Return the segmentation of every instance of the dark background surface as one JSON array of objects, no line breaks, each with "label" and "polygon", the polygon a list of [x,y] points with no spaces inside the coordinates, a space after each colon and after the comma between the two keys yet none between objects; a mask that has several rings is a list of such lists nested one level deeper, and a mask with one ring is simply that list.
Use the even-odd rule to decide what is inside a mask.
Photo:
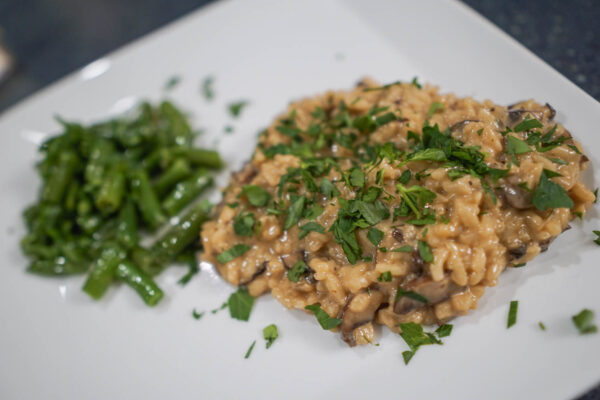
[{"label": "dark background surface", "polygon": [[[17,63],[10,77],[0,84],[0,112],[25,97],[63,76],[83,66],[105,54],[175,19],[212,1],[204,0],[0,0],[0,27],[3,31],[4,42],[16,59]],[[553,0],[465,0],[466,3],[520,42],[596,99],[600,101],[600,0],[573,0],[569,1]],[[587,400],[600,399],[600,389],[598,388],[581,398]]]}]

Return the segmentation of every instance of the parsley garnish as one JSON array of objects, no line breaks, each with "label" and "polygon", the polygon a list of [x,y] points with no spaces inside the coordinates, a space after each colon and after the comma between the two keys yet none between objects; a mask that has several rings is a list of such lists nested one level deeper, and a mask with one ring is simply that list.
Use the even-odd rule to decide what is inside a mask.
[{"label": "parsley garnish", "polygon": [[418,82],[418,78],[416,77],[414,77],[411,82],[411,84],[419,89],[423,88],[422,87],[422,85]]},{"label": "parsley garnish", "polygon": [[539,210],[543,211],[552,208],[558,208],[565,207],[571,209],[574,207],[574,203],[565,190],[558,184],[550,180],[548,174],[548,170],[543,169],[539,181],[532,200],[532,204]]},{"label": "parsley garnish", "polygon": [[402,297],[406,297],[419,302],[426,304],[428,303],[428,299],[421,295],[415,292],[411,291],[406,291],[398,286],[397,292],[395,297],[395,301],[396,301]]},{"label": "parsley garnish", "polygon": [[202,85],[202,91],[203,95],[206,100],[212,100],[214,97],[214,91],[212,86],[214,82],[214,78],[212,76],[208,76],[203,80]]},{"label": "parsley garnish", "polygon": [[307,272],[308,272],[309,269],[305,262],[301,260],[298,260],[294,265],[287,273],[287,279],[293,282],[298,282],[300,276]]},{"label": "parsley garnish", "polygon": [[215,314],[220,311],[228,307],[228,302],[224,302],[220,307],[212,310],[211,311],[212,314]]},{"label": "parsley garnish", "polygon": [[261,207],[267,204],[271,197],[269,193],[264,189],[259,186],[255,185],[245,185],[242,189],[244,194],[250,203],[254,206]]},{"label": "parsley garnish", "polygon": [[595,240],[594,238],[594,243],[600,246],[600,230],[593,230],[593,232],[596,236]]},{"label": "parsley garnish", "polygon": [[391,282],[392,280],[392,276],[391,271],[386,271],[382,273],[381,273],[379,277],[376,279],[380,282]]},{"label": "parsley garnish", "polygon": [[440,338],[450,336],[451,332],[452,332],[453,326],[452,324],[444,324],[437,328],[435,332],[437,333],[439,339]]},{"label": "parsley garnish", "polygon": [[216,260],[223,264],[224,264],[242,255],[252,247],[244,244],[236,244],[228,250],[218,255]]},{"label": "parsley garnish", "polygon": [[308,233],[313,231],[318,233],[325,234],[325,228],[321,225],[315,222],[309,222],[299,227],[300,231],[300,232],[297,238],[302,239],[308,235]]},{"label": "parsley garnish", "polygon": [[507,154],[511,155],[512,159],[515,164],[519,165],[516,155],[528,153],[533,151],[527,144],[527,143],[511,135],[507,136]]},{"label": "parsley garnish", "polygon": [[246,359],[248,359],[250,356],[253,350],[256,343],[256,339],[250,346],[247,351],[244,357]]},{"label": "parsley garnish", "polygon": [[179,83],[181,81],[181,77],[179,76],[173,76],[169,78],[164,87],[164,90],[167,91],[174,89]]},{"label": "parsley garnish", "polygon": [[248,101],[240,100],[242,101],[235,102],[228,105],[228,109],[230,114],[235,118],[239,117],[244,107],[248,105]]},{"label": "parsley garnish", "polygon": [[367,234],[367,238],[373,245],[377,247],[383,238],[384,237],[384,233],[382,231],[375,228],[371,228],[368,232]]},{"label": "parsley garnish", "polygon": [[253,213],[241,213],[235,217],[233,223],[234,231],[237,235],[242,236],[251,236],[254,232],[255,218]]},{"label": "parsley garnish", "polygon": [[273,343],[278,337],[278,329],[276,325],[274,324],[270,324],[272,325],[269,325],[263,329],[263,337],[266,341],[266,349],[270,348]]},{"label": "parsley garnish", "polygon": [[429,245],[425,242],[419,239],[418,244],[418,248],[419,254],[423,260],[424,261],[428,263],[429,263],[433,262],[434,258]]},{"label": "parsley garnish", "polygon": [[432,117],[436,112],[445,110],[444,109],[444,107],[443,103],[437,102],[432,102],[427,112],[427,116],[426,119],[428,119]]},{"label": "parsley garnish", "polygon": [[522,132],[531,130],[537,128],[542,128],[543,126],[541,122],[536,119],[531,119],[527,118],[518,124],[513,128],[514,132]]},{"label": "parsley garnish", "polygon": [[231,295],[227,303],[229,307],[231,317],[239,320],[248,321],[254,302],[254,298],[248,293],[247,289],[241,287]]},{"label": "parsley garnish", "polygon": [[313,312],[322,328],[325,330],[329,330],[334,328],[341,324],[343,320],[336,318],[332,318],[321,308],[320,304],[316,303],[311,305],[306,306],[305,309]]},{"label": "parsley garnish", "polygon": [[423,327],[416,323],[411,322],[407,323],[403,323],[399,324],[401,331],[400,335],[410,348],[410,351],[406,351],[402,353],[405,364],[408,364],[418,349],[423,345],[440,344],[441,346],[442,342],[432,333],[424,332]]},{"label": "parsley garnish", "polygon": [[398,248],[392,249],[391,252],[399,252],[410,253],[413,251],[412,247],[408,245],[405,245]]},{"label": "parsley garnish", "polygon": [[332,182],[325,178],[323,178],[320,183],[320,187],[321,193],[323,193],[327,198],[331,199],[340,195],[340,192]]},{"label": "parsley garnish", "polygon": [[202,312],[197,312],[195,308],[194,307],[192,314],[193,318],[197,320],[201,319],[204,315],[206,313]]},{"label": "parsley garnish", "polygon": [[518,302],[518,301],[514,300],[516,301],[511,301],[510,304],[507,322],[507,329],[511,327],[515,324],[517,320]]},{"label": "parsley garnish", "polygon": [[597,332],[597,325],[593,324],[594,312],[588,309],[584,309],[576,315],[572,316],[572,320],[574,324],[578,330],[580,334],[589,334]]},{"label": "parsley garnish", "polygon": [[304,209],[305,199],[305,195],[299,197],[294,201],[293,201],[288,210],[284,224],[284,229],[287,230],[296,224],[297,224],[301,217]]},{"label": "parsley garnish", "polygon": [[544,323],[541,321],[539,321],[538,324],[539,328],[543,331],[546,331],[546,327]]}]

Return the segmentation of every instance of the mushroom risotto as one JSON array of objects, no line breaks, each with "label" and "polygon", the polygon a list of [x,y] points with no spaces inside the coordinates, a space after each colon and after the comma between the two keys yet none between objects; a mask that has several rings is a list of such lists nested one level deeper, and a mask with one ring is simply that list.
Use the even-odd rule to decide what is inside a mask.
[{"label": "mushroom risotto", "polygon": [[205,224],[201,232],[205,260],[213,262],[222,276],[232,284],[245,286],[253,297],[269,292],[286,307],[313,311],[324,329],[339,329],[343,338],[350,346],[372,342],[375,322],[398,332],[400,323],[439,324],[475,308],[486,287],[495,285],[504,268],[522,265],[547,249],[553,239],[568,228],[572,218],[584,214],[596,197],[579,179],[588,159],[566,128],[554,122],[554,108],[528,100],[507,107],[441,93],[434,86],[399,82],[382,86],[370,80],[362,80],[353,91],[334,91],[292,103],[286,112],[260,135],[258,146],[250,162],[232,178],[213,220]]}]

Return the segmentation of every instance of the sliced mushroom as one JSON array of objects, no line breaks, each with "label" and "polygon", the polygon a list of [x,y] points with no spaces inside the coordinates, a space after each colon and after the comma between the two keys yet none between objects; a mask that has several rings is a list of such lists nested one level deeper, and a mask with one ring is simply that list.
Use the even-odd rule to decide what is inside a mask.
[{"label": "sliced mushroom", "polygon": [[511,125],[515,124],[522,119],[528,115],[530,115],[534,118],[539,120],[543,119],[543,112],[523,109],[509,109],[508,114],[508,124]]},{"label": "sliced mushroom", "polygon": [[451,132],[453,132],[458,129],[462,129],[461,130],[468,124],[474,122],[481,122],[478,120],[471,120],[467,119],[458,122],[454,124],[449,128]]},{"label": "sliced mushroom", "polygon": [[406,296],[399,297],[394,306],[394,312],[398,314],[405,314],[419,308],[429,305],[436,304],[449,298],[453,295],[461,291],[465,290],[465,287],[458,285],[451,280],[448,275],[439,281],[434,281],[428,277],[420,277],[410,282],[401,289],[416,293],[427,299],[427,303],[412,299]]},{"label": "sliced mushroom", "polygon": [[268,262],[264,261],[257,269],[252,275],[250,278],[245,281],[239,283],[240,286],[246,286],[252,282],[266,271]]},{"label": "sliced mushroom", "polygon": [[506,182],[499,186],[499,193],[506,203],[515,208],[521,210],[530,208],[532,205],[531,201],[534,194],[517,185]]},{"label": "sliced mushroom", "polygon": [[399,228],[398,230],[397,228],[392,231],[392,236],[397,242],[402,243],[404,242],[404,237],[403,233]]},{"label": "sliced mushroom", "polygon": [[424,261],[417,249],[414,249],[411,255],[411,272],[417,273],[421,273],[423,270],[424,265]]},{"label": "sliced mushroom", "polygon": [[545,104],[545,105],[549,111],[549,113],[548,120],[551,121],[553,120],[556,114],[556,110],[548,103]]},{"label": "sliced mushroom", "polygon": [[[351,296],[345,305],[341,315],[342,323],[340,327],[342,339],[352,347],[356,345],[356,339],[353,332],[356,328],[370,322],[374,319],[375,314],[385,299],[383,293],[377,290],[372,290],[368,296],[368,304],[360,311],[352,311],[351,306],[353,301],[357,300],[364,301],[358,298],[359,295]],[[360,293],[367,293],[365,291]]]},{"label": "sliced mushroom", "polygon": [[525,255],[527,253],[528,245],[524,244],[514,248],[508,249],[509,261],[511,261],[519,259]]}]

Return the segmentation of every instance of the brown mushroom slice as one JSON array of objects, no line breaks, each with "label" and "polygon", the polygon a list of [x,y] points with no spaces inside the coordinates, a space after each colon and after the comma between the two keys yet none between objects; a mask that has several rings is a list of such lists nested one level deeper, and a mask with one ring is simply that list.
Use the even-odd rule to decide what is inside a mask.
[{"label": "brown mushroom slice", "polygon": [[251,276],[251,277],[244,281],[239,283],[240,286],[246,286],[252,282],[266,271],[268,262],[264,261],[256,270]]},{"label": "brown mushroom slice", "polygon": [[453,295],[464,290],[465,286],[460,286],[453,282],[448,275],[439,281],[434,281],[428,277],[420,277],[408,283],[403,289],[407,291],[414,292],[427,299],[427,304],[406,296],[399,297],[394,306],[394,312],[397,314],[405,314],[422,307],[438,303],[448,299]]},{"label": "brown mushroom slice", "polygon": [[533,195],[532,192],[526,190],[520,186],[509,183],[504,183],[500,186],[499,191],[502,197],[506,203],[515,208],[520,210],[527,209],[532,207],[532,199]]},{"label": "brown mushroom slice", "polygon": [[540,120],[542,120],[544,115],[542,111],[535,111],[523,109],[511,109],[507,111],[508,115],[508,125],[512,125],[515,124],[522,119],[529,115],[533,118]]},{"label": "brown mushroom slice", "polygon": [[[371,290],[369,294],[365,291],[351,297],[346,303],[342,312],[340,329],[342,338],[347,343],[352,347],[356,345],[356,339],[354,333],[353,333],[356,328],[370,322],[374,319],[376,313],[380,306],[384,302],[385,298],[382,292],[375,290]],[[353,302],[365,302],[364,296],[367,295],[367,301],[365,306],[359,311],[353,311],[352,308]]]},{"label": "brown mushroom slice", "polygon": [[460,128],[462,131],[467,124],[471,123],[482,122],[479,120],[473,120],[465,119],[454,124],[449,128],[451,132],[453,132],[458,129]]}]

